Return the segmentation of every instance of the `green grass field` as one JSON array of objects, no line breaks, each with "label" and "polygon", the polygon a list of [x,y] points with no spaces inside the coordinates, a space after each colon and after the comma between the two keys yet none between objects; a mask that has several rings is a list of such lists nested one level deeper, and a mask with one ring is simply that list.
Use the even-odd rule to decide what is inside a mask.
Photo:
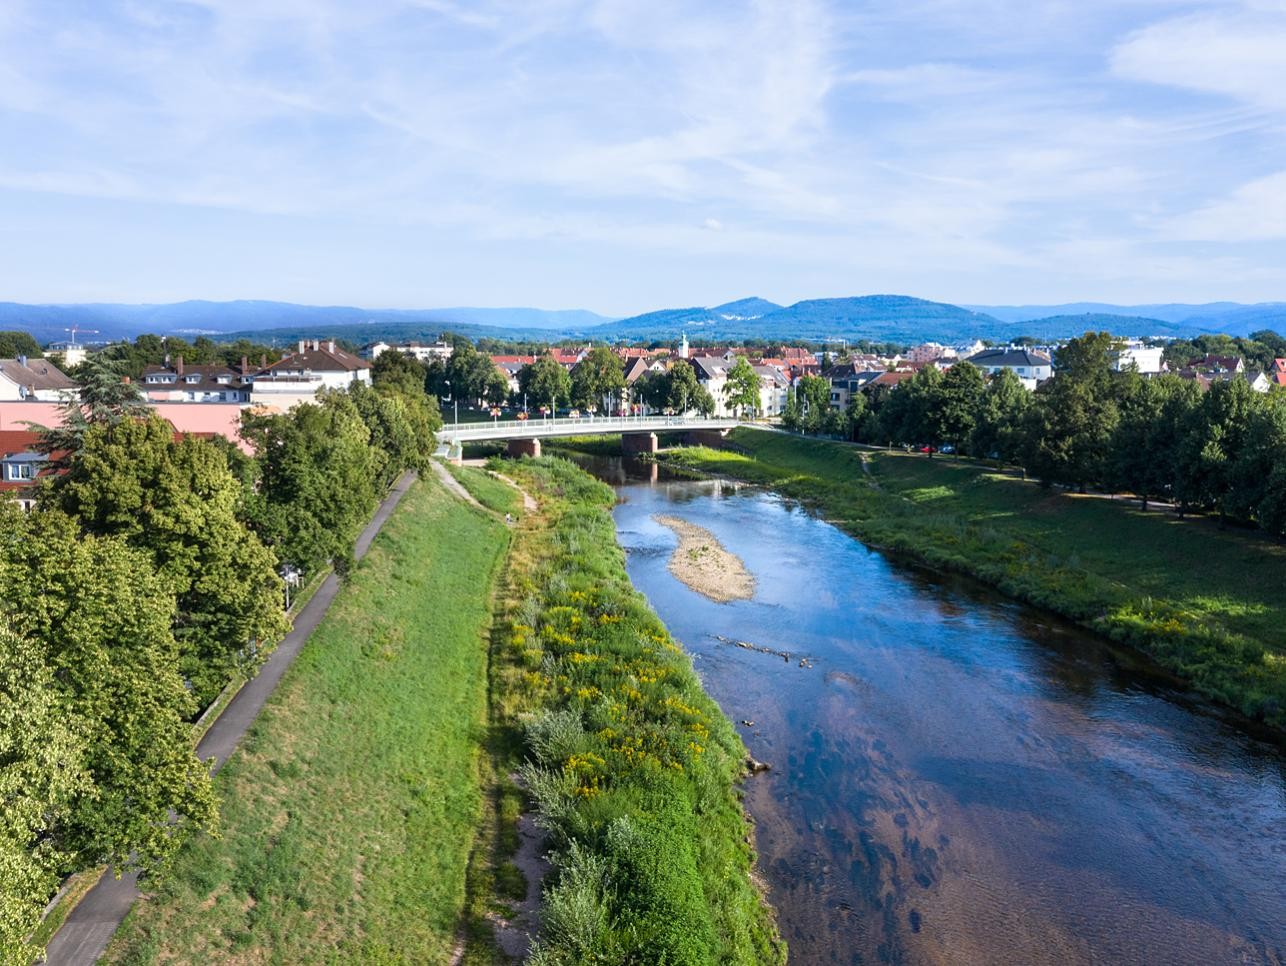
[{"label": "green grass field", "polygon": [[105,957],[107,962],[438,963],[450,960],[464,902],[466,865],[482,807],[478,766],[486,722],[488,633],[495,573],[509,538],[505,525],[465,505],[434,483],[420,482],[406,497],[303,650],[244,743],[216,779],[222,803],[222,837],[200,837],[185,848],[123,925]]},{"label": "green grass field", "polygon": [[908,552],[937,567],[973,574],[1012,595],[1059,612],[1148,653],[1204,693],[1283,728],[1286,721],[1286,546],[1248,530],[1220,529],[1214,521],[1153,510],[1145,513],[1129,503],[1047,489],[972,461],[881,451],[866,451],[842,444],[742,429],[731,437],[735,451],[696,448],[669,454],[675,465],[763,483],[816,506],[825,516],[872,545]]}]

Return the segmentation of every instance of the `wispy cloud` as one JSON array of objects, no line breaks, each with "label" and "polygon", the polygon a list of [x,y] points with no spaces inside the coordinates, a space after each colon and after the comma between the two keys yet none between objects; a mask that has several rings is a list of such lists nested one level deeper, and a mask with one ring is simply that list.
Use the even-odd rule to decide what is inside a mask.
[{"label": "wispy cloud", "polygon": [[[301,277],[286,249],[295,244],[327,268],[308,278],[343,279],[348,300],[411,301],[420,282],[400,275],[409,237],[424,264],[453,264],[444,301],[588,303],[610,311],[632,311],[640,256],[659,266],[645,297],[653,303],[703,301],[702,278],[787,299],[890,287],[951,299],[1266,297],[1286,283],[1276,242],[1285,219],[1280,157],[1286,140],[1286,7],[1276,2],[1158,0],[1055,2],[912,0],[899,4],[829,0],[468,0],[191,0],[110,0],[90,7],[13,0],[0,6],[0,189],[31,224],[43,198],[85,199],[55,204],[84,272],[96,272],[92,246],[110,243],[112,225],[96,223],[95,202],[140,206],[163,227],[153,248],[141,236],[134,277],[102,276],[103,297],[148,297],[149,263],[224,290],[239,276],[254,293],[301,298],[336,297],[272,286]],[[56,297],[55,252],[15,244],[0,297]],[[179,264],[184,219],[212,224],[227,265]],[[526,263],[564,264],[567,272],[527,272]]]}]

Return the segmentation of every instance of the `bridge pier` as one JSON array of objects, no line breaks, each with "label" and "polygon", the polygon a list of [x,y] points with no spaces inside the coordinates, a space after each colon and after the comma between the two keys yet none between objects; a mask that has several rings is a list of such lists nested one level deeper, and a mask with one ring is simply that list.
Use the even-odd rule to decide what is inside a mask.
[{"label": "bridge pier", "polygon": [[658,441],[655,431],[645,433],[622,433],[622,450],[625,456],[634,456],[645,453],[654,455],[658,450]]},{"label": "bridge pier", "polygon": [[706,446],[712,448],[720,448],[726,436],[726,431],[714,430],[690,430],[685,434],[684,441],[687,446]]},{"label": "bridge pier", "polygon": [[507,444],[507,456],[514,458],[519,458],[526,456],[538,459],[541,455],[541,447],[540,440],[536,438],[518,438],[509,440]]}]

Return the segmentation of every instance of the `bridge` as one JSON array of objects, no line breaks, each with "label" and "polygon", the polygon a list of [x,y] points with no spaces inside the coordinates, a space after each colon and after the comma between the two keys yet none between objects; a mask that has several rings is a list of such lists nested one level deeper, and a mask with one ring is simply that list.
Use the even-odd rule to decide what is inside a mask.
[{"label": "bridge", "polygon": [[657,433],[671,432],[724,434],[738,425],[737,419],[694,416],[676,416],[654,415],[644,416],[561,418],[534,418],[526,420],[495,420],[488,422],[455,423],[444,425],[437,435],[439,445],[437,455],[459,460],[464,442],[507,441],[509,455],[540,456],[540,439],[573,436],[621,434],[623,452],[628,455],[657,452]]}]

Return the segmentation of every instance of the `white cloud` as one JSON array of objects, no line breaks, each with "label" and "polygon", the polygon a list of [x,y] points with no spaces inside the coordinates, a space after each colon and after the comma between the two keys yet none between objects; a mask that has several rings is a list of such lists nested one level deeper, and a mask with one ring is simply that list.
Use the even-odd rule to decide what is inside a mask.
[{"label": "white cloud", "polygon": [[1164,232],[1173,238],[1234,243],[1286,240],[1286,170],[1243,184],[1225,198],[1212,202],[1189,213],[1167,221],[1163,226]]},{"label": "white cloud", "polygon": [[1111,68],[1118,75],[1125,78],[1227,96],[1275,110],[1286,110],[1286,4],[1259,4],[1240,9],[1215,11],[1162,21],[1134,33],[1112,51]]}]

